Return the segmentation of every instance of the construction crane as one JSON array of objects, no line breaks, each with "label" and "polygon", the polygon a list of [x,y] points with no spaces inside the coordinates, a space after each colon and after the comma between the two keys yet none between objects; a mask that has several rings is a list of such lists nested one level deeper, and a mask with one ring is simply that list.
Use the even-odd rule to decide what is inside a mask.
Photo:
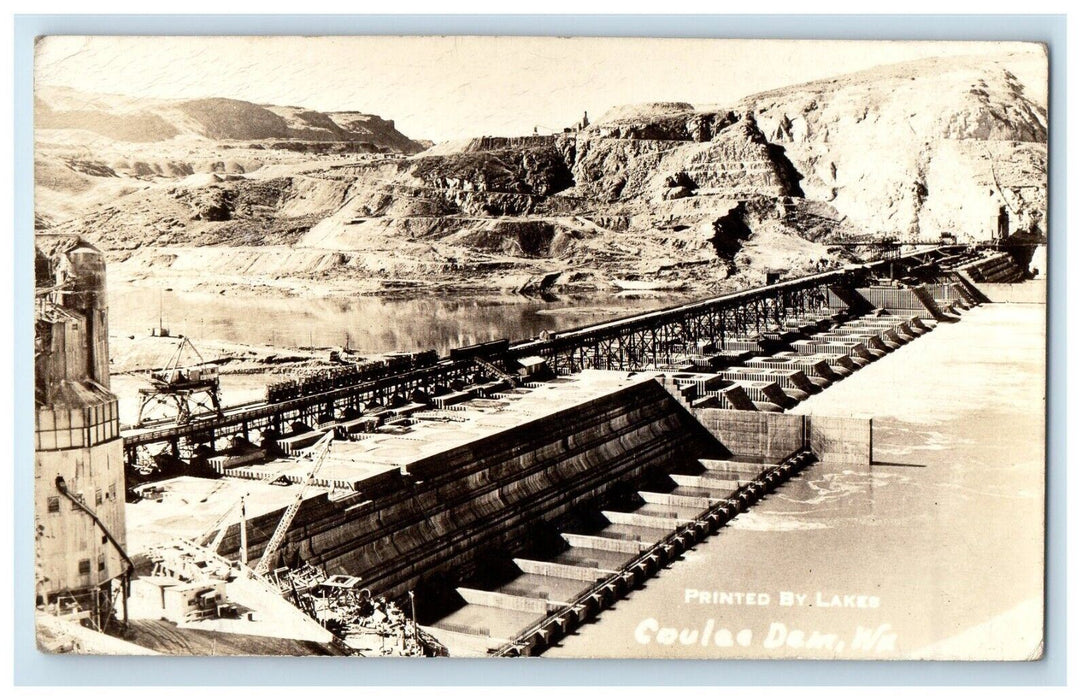
[{"label": "construction crane", "polygon": [[[206,548],[216,553],[229,527],[232,516],[241,515],[244,509],[244,498],[249,495],[248,491],[238,503],[233,504],[210,526],[203,532],[191,541],[195,544]],[[284,478],[285,473],[302,460],[296,460],[284,468],[271,474],[259,482],[263,485],[272,484]],[[201,503],[205,502],[215,495],[229,482],[226,479],[201,500]],[[315,446],[299,456],[310,454],[324,445],[319,441]]]},{"label": "construction crane", "polygon": [[327,458],[334,435],[333,430],[325,434],[314,447],[315,458],[313,466],[307,475],[294,501],[289,505],[271,537],[258,564],[253,568],[254,574],[259,577],[264,576],[268,571],[272,560],[285,539],[288,531],[301,506],[308,488]]},{"label": "construction crane", "polygon": [[512,390],[518,387],[518,383],[517,377],[501,369],[496,365],[483,359],[475,355],[472,359],[475,364],[483,369],[497,379],[506,382]]},{"label": "construction crane", "polygon": [[[220,387],[218,367],[208,365],[196,348],[186,336],[180,336],[177,348],[163,368],[150,371],[146,377],[151,386],[140,388],[141,401],[138,424],[143,424],[148,417],[144,415],[149,406],[163,404],[172,405],[176,408],[175,422],[180,425],[190,422],[194,414],[194,408],[202,408],[212,411],[217,415],[222,415],[220,400]],[[181,359],[186,348],[190,348],[200,361],[188,366],[181,366]]]},{"label": "construction crane", "polygon": [[217,552],[228,528],[228,521],[231,516],[237,514],[242,507],[241,503],[233,505],[221,515],[219,519],[209,528],[205,532],[192,540],[195,544],[206,547],[213,552]]},{"label": "construction crane", "polygon": [[[231,515],[237,512],[238,506],[232,506],[206,531],[192,540],[179,537],[164,543],[152,545],[147,552],[157,575],[173,576],[187,580],[201,582],[213,577],[226,578],[231,570],[236,570],[263,587],[269,592],[278,596],[283,593],[266,578],[272,558],[284,540],[288,530],[303,501],[306,490],[325,461],[333,438],[331,430],[315,445],[309,454],[316,454],[313,466],[309,472],[294,502],[289,506],[273,534],[259,563],[253,568],[246,566],[244,561],[232,562],[219,555],[216,550],[221,542]],[[265,481],[273,481],[283,476],[281,472]],[[212,538],[211,542],[205,545],[208,538]]]}]

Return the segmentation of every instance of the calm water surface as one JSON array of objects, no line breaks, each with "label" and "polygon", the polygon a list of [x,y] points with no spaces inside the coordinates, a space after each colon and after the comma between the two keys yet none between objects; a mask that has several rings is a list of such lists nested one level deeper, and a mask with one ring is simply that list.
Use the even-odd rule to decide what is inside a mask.
[{"label": "calm water surface", "polygon": [[561,330],[685,302],[687,297],[675,294],[619,295],[607,292],[561,297],[554,301],[511,295],[386,299],[375,297],[348,299],[280,299],[244,294],[219,295],[194,292],[163,291],[118,285],[110,290],[110,324],[112,334],[143,335],[159,323],[160,303],[164,327],[197,340],[214,340],[293,347],[306,346],[347,346],[363,353],[436,349],[442,356],[451,348],[503,338],[518,340],[538,336],[541,331]]}]

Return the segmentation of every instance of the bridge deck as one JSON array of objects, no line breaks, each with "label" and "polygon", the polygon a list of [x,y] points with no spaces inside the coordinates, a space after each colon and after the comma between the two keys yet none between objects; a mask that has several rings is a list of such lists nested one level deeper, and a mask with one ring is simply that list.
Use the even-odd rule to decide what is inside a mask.
[{"label": "bridge deck", "polygon": [[[877,261],[793,279],[758,288],[743,290],[668,308],[566,330],[544,339],[526,340],[510,344],[508,355],[514,358],[533,356],[550,357],[556,370],[560,353],[582,353],[577,366],[568,369],[585,369],[587,360],[598,369],[638,369],[646,365],[639,359],[652,354],[654,363],[660,365],[656,347],[650,348],[646,335],[667,327],[683,326],[687,334],[705,334],[707,324],[706,315],[729,310],[736,311],[748,304],[755,309],[752,331],[765,330],[789,308],[808,312],[810,304],[819,305],[819,299],[804,299],[806,292],[824,290],[836,285],[848,285],[868,275],[885,271],[893,264],[900,270],[948,257],[946,249],[927,248],[891,261]],[[237,431],[251,422],[278,420],[289,414],[300,416],[352,402],[362,396],[397,393],[426,384],[430,386],[479,370],[472,359],[447,359],[431,366],[394,374],[371,381],[275,403],[250,404],[226,408],[222,415],[198,419],[184,425],[166,424],[131,429],[124,432],[125,448],[131,460],[137,447],[166,443],[176,444],[181,439],[201,441],[221,436],[224,431]],[[610,346],[605,352],[592,344],[628,342],[632,347],[616,350]],[[666,351],[663,361],[671,364],[670,351]],[[737,318],[746,317],[750,310],[746,308]],[[638,339],[631,339],[630,334],[643,333]],[[765,301],[773,308],[759,309]]]}]

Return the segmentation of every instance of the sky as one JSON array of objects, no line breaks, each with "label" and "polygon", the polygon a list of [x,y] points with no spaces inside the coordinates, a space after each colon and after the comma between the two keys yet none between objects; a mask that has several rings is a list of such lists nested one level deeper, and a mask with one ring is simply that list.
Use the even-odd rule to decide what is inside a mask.
[{"label": "sky", "polygon": [[[294,105],[322,111],[354,110],[395,120],[398,130],[412,138],[439,141],[485,135],[503,136],[555,131],[574,123],[587,111],[591,120],[615,105],[660,101],[682,101],[697,105],[728,104],[752,93],[892,63],[934,56],[994,53],[1001,45],[976,42],[775,41],[739,40],[505,37],[85,37],[55,36],[39,40],[36,53],[36,78],[39,85],[68,86],[82,91],[159,98],[229,97],[263,104]],[[1003,50],[1041,50],[1024,45],[1006,44]]]}]

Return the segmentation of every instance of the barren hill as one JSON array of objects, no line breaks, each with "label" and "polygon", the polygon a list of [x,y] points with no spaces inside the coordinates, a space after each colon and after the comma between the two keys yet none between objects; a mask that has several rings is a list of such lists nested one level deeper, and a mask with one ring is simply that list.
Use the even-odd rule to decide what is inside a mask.
[{"label": "barren hill", "polygon": [[374,147],[375,152],[416,153],[423,147],[396,130],[394,122],[374,115],[355,112],[325,113],[302,108],[255,104],[241,100],[221,98],[182,100],[162,100],[138,99],[107,95],[90,95],[66,88],[42,87],[35,94],[35,125],[37,129],[76,129],[127,142],[150,142],[167,140],[180,136],[194,136],[217,140],[240,140],[293,139],[302,141],[366,143]]},{"label": "barren hill", "polygon": [[753,112],[761,130],[784,148],[786,157],[805,175],[801,185],[806,197],[826,201],[866,231],[932,239],[943,230],[976,239],[990,239],[1002,208],[1010,218],[1009,232],[1045,236],[1047,108],[1029,97],[1021,80],[1009,70],[1005,61],[972,58],[955,60],[928,59],[752,96],[738,107]]},{"label": "barren hill", "polygon": [[[843,236],[928,241],[947,231],[963,239],[989,239],[1002,232],[1039,242],[1046,238],[1046,93],[1018,76],[1045,72],[1045,57],[1031,54],[934,60],[897,65],[752,96],[733,105],[708,109],[675,102],[615,108],[583,128],[518,138],[483,137],[424,150],[389,136],[393,123],[362,115],[317,113],[294,107],[268,107],[230,100],[172,102],[154,106],[110,103],[124,123],[101,121],[95,134],[112,140],[87,149],[93,156],[58,158],[70,145],[39,148],[39,192],[71,192],[60,207],[39,196],[40,224],[85,235],[111,251],[129,278],[169,275],[204,286],[257,285],[365,293],[433,286],[537,289],[548,286],[606,285],[617,276],[718,288],[754,283],[773,267],[802,272],[825,260],[854,255],[832,244]],[[323,143],[376,143],[386,154],[319,147]],[[84,132],[92,125],[71,116],[76,110],[64,103],[52,108]],[[110,180],[128,183],[106,201],[93,199]],[[152,140],[116,146],[121,132]],[[155,164],[138,174],[134,161],[139,156]]]}]

